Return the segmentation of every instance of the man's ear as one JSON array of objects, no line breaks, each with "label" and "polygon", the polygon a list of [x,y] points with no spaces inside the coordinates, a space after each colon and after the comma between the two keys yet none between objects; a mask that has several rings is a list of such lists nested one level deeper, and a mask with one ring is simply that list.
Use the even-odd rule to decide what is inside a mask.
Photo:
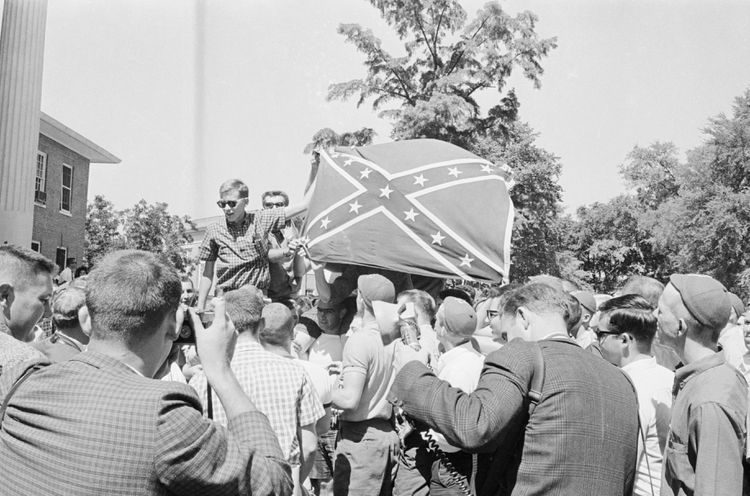
[{"label": "man's ear", "polygon": [[586,312],[583,316],[582,322],[585,323],[589,322],[592,316],[591,314],[587,313]]},{"label": "man's ear", "polygon": [[525,307],[521,306],[516,311],[516,318],[520,319],[523,329],[526,330],[530,327],[530,312]]},{"label": "man's ear", "polygon": [[90,337],[92,328],[91,319],[89,311],[86,305],[83,305],[78,311],[78,318],[79,324],[83,332]]},{"label": "man's ear", "polygon": [[0,304],[8,304],[12,303],[13,298],[14,294],[14,289],[12,284],[5,282],[0,283]]},{"label": "man's ear", "polygon": [[680,318],[678,322],[678,326],[677,333],[678,336],[681,336],[687,333],[688,329],[687,323],[686,323],[684,319]]}]

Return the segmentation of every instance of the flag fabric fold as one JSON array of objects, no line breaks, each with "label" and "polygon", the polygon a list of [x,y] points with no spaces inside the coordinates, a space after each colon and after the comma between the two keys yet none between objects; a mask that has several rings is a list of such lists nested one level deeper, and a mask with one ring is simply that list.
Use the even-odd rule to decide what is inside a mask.
[{"label": "flag fabric fold", "polygon": [[303,231],[308,255],[316,263],[332,262],[370,266],[425,276],[494,282],[507,279],[510,262],[510,239],[513,222],[513,205],[509,195],[511,180],[507,167],[497,166],[461,148],[446,142],[430,139],[417,139],[360,147],[341,147],[320,153],[320,166]]}]

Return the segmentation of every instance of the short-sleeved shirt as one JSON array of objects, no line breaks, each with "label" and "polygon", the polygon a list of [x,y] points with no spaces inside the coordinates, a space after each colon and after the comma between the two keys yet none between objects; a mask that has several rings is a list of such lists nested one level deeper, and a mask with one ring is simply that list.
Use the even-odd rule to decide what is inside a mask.
[{"label": "short-sleeved shirt", "polygon": [[225,220],[209,225],[199,251],[199,260],[209,262],[216,262],[217,287],[227,291],[251,284],[260,289],[268,288],[270,279],[269,264],[267,256],[269,248],[268,238],[271,231],[283,229],[286,222],[285,211],[282,207],[248,212],[239,224],[229,224]]},{"label": "short-sleeved shirt", "polygon": [[365,383],[358,406],[352,410],[345,410],[340,418],[346,421],[358,422],[377,418],[390,419],[393,408],[387,400],[388,393],[395,377],[393,373],[393,360],[396,341],[384,347],[379,330],[374,323],[353,332],[344,346],[343,355],[342,374],[358,373],[365,376]]},{"label": "short-sleeved shirt", "polygon": [[[259,343],[248,340],[238,340],[231,363],[231,367],[241,386],[260,411],[266,415],[279,440],[284,457],[291,465],[299,465],[299,440],[297,435],[298,427],[313,424],[325,414],[322,404],[308,374],[303,367],[292,359],[279,356],[264,350]],[[201,370],[189,381],[205,406],[207,402],[206,375]],[[212,392],[214,420],[226,426],[229,421],[216,393]]]}]

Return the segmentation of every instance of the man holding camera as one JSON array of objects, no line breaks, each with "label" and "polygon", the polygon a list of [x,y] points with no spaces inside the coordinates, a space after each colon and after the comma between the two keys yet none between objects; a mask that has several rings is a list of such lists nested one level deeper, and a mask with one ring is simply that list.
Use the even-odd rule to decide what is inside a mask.
[{"label": "man holding camera", "polygon": [[292,494],[290,471],[269,422],[238,384],[229,363],[236,336],[232,323],[225,318],[225,304],[221,298],[215,300],[215,321],[207,330],[191,312],[204,372],[229,417],[227,429],[202,418],[200,402],[194,391],[187,385],[151,379],[166,357],[182,323],[183,312],[178,312],[181,289],[179,274],[153,254],[134,250],[113,252],[100,261],[88,277],[84,312],[91,321],[92,330],[87,350],[68,361],[52,364],[29,362],[6,371],[0,379],[0,397],[8,404],[0,419],[0,486],[14,495],[67,494],[85,495],[244,494]]}]

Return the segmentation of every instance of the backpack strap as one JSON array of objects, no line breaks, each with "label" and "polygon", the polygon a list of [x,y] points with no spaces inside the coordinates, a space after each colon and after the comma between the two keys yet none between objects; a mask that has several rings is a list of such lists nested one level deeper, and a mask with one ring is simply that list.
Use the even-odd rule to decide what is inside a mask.
[{"label": "backpack strap", "polygon": [[531,380],[527,396],[529,400],[528,413],[529,419],[540,401],[542,396],[542,390],[545,379],[545,366],[544,359],[541,348],[537,342],[534,342],[532,348],[533,352],[532,361],[533,368]]},{"label": "backpack strap", "polygon": [[0,428],[1,428],[8,405],[11,398],[21,384],[34,372],[41,369],[45,364],[40,363],[36,363],[25,371],[24,374],[17,379],[6,395],[3,402],[2,407],[0,407]]}]

